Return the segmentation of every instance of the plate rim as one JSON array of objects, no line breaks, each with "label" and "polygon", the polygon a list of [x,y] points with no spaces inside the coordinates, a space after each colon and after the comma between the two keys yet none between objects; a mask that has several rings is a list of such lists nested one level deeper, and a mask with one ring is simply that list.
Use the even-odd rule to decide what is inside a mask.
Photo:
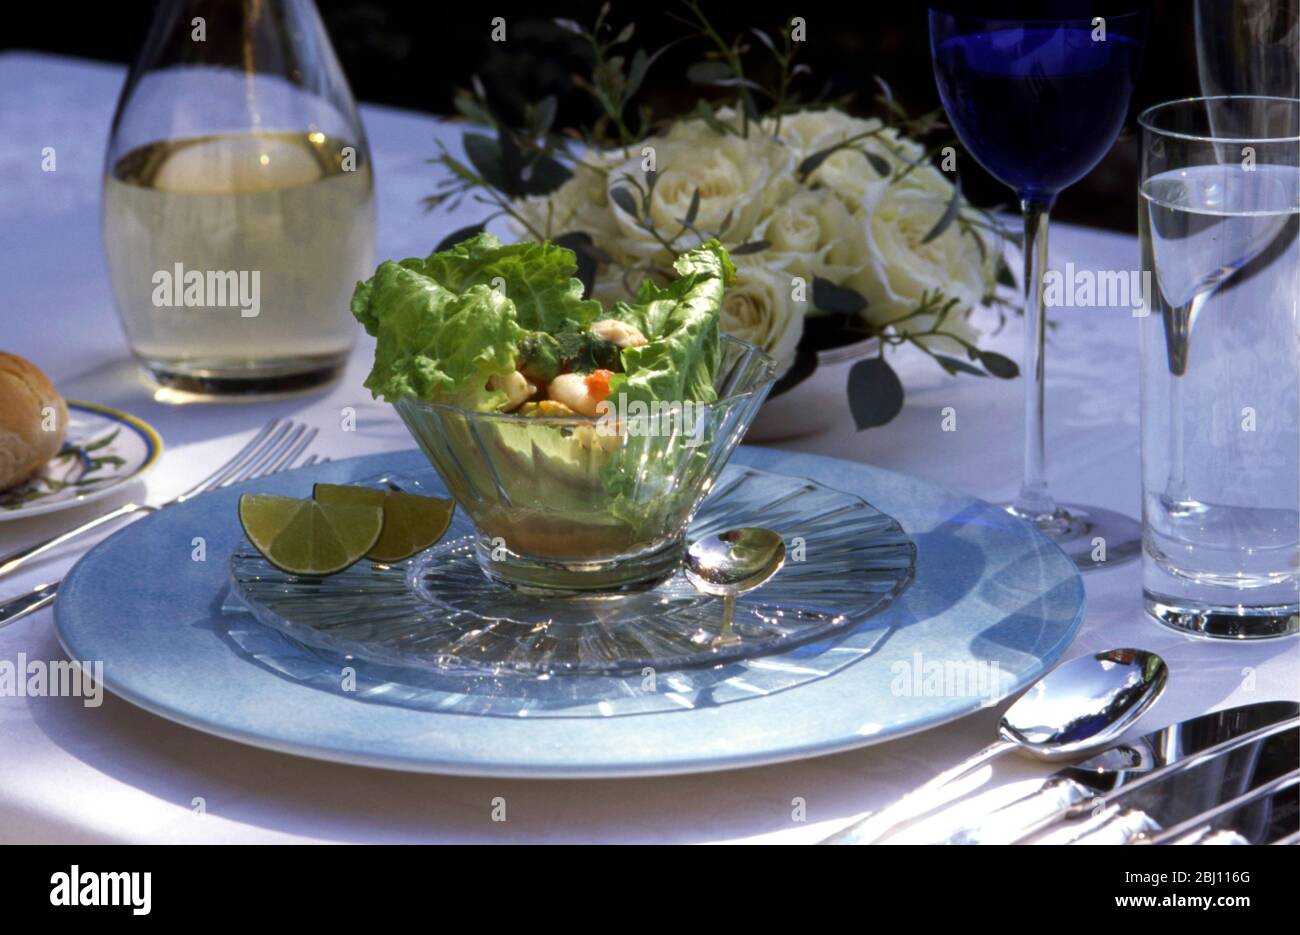
[{"label": "plate rim", "polygon": [[65,403],[70,410],[75,409],[96,414],[130,427],[144,440],[148,449],[145,459],[130,473],[115,479],[96,489],[67,499],[37,504],[32,506],[0,510],[0,522],[15,520],[43,515],[87,504],[100,499],[129,483],[139,480],[156,466],[164,450],[164,443],[159,432],[143,419],[113,407],[81,400],[67,399]]},{"label": "plate rim", "polygon": [[[104,665],[104,688],[143,710],[207,734],[255,747],[315,760],[417,773],[511,779],[562,779],[591,780],[689,774],[765,766],[841,753],[916,734],[960,719],[990,705],[978,696],[960,698],[949,708],[894,729],[792,743],[755,752],[694,755],[663,761],[650,753],[617,763],[587,764],[579,767],[543,762],[520,763],[506,759],[450,760],[442,755],[432,756],[377,751],[354,743],[352,749],[317,741],[296,741],[283,736],[252,732],[193,715],[140,693],[116,680],[111,666]],[[1087,613],[1087,596],[1081,575],[1061,550],[1035,529],[1025,531],[1057,554],[1080,600],[1073,616],[1054,646],[1043,652],[997,703],[1002,703],[1027,688],[1064,655],[1076,637]],[[782,459],[792,457],[904,477],[917,484],[995,509],[989,502],[888,469],[821,455],[744,446],[750,451],[777,456],[774,463],[765,462],[760,469],[787,474]],[[96,657],[79,652],[67,632],[65,602],[55,601],[55,636],[72,661]],[[67,575],[73,581],[86,558],[106,548],[117,536],[129,533],[139,522],[114,533],[87,553]],[[366,458],[395,457],[417,453],[409,448],[331,462],[336,468]],[[482,720],[472,714],[438,713],[432,717],[457,719],[469,724]],[[617,719],[626,722],[674,713],[665,711]],[[694,711],[698,717],[716,717],[723,707]]]},{"label": "plate rim", "polygon": [[[629,763],[623,766],[574,769],[543,764],[520,767],[505,763],[467,765],[459,761],[422,759],[372,753],[354,754],[336,748],[280,741],[263,735],[217,726],[151,702],[135,693],[110,686],[106,677],[104,687],[122,699],[147,712],[196,731],[258,749],[329,763],[417,774],[491,779],[592,781],[703,774],[764,767],[840,754],[908,737],[963,718],[986,706],[973,698],[973,705],[956,714],[943,714],[895,732],[845,740],[839,744],[811,744],[784,747],[769,753],[748,755],[742,760],[727,760],[704,757],[677,760],[669,764],[653,760]],[[1077,633],[1077,622],[1059,651],[1042,666],[1040,672],[1060,658]],[[56,626],[56,639],[74,664],[81,664]],[[998,700],[999,705],[1038,679],[1037,672],[1024,684]],[[622,718],[654,717],[675,713],[666,711],[632,715]],[[479,720],[477,715],[446,713],[438,716]]]}]

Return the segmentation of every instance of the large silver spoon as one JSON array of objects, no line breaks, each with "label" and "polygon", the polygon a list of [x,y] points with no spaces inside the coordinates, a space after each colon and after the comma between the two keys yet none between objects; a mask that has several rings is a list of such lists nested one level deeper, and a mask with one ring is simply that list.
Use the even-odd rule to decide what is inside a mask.
[{"label": "large silver spoon", "polygon": [[772,530],[760,527],[742,527],[703,537],[688,547],[684,569],[686,576],[693,586],[702,593],[723,597],[723,618],[719,633],[712,641],[713,645],[727,645],[739,639],[732,632],[735,600],[738,595],[761,586],[783,566],[786,551],[782,538]]},{"label": "large silver spoon", "polygon": [[871,844],[902,824],[924,814],[945,801],[938,793],[950,783],[1011,750],[1048,762],[1072,759],[1105,747],[1120,737],[1157,699],[1167,683],[1168,669],[1161,656],[1135,649],[1115,649],[1069,660],[1035,683],[1005,712],[998,725],[998,740],[963,762],[938,775],[887,808],[827,838],[823,844]]}]

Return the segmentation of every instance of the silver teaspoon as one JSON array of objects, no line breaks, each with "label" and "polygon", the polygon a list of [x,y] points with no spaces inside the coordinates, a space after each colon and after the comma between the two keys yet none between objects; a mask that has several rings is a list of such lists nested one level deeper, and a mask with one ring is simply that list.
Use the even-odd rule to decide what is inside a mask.
[{"label": "silver teaspoon", "polygon": [[735,600],[737,596],[761,586],[783,566],[786,550],[780,536],[772,530],[760,527],[742,527],[703,537],[690,545],[687,552],[684,570],[687,578],[699,592],[723,598],[723,619],[719,632],[712,645],[726,645],[739,639],[732,633]]}]

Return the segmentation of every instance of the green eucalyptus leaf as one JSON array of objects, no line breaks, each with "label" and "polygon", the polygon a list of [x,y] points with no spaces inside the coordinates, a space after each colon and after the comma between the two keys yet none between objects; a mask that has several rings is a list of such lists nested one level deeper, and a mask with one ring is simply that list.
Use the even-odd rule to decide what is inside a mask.
[{"label": "green eucalyptus leaf", "polygon": [[715,84],[725,79],[735,77],[731,67],[724,62],[718,61],[701,61],[693,64],[686,69],[686,77],[690,82],[698,84]]},{"label": "green eucalyptus leaf", "polygon": [[980,361],[988,372],[994,376],[1003,379],[1013,379],[1019,376],[1020,371],[1016,362],[1005,356],[992,351],[981,351],[979,355]]},{"label": "green eucalyptus leaf", "polygon": [[714,86],[719,87],[739,87],[751,90],[763,91],[764,87],[753,80],[736,76],[732,76],[718,79],[710,83]]},{"label": "green eucalyptus leaf", "polygon": [[824,161],[841,148],[838,145],[829,147],[811,154],[806,157],[800,163],[796,170],[797,174],[802,177],[806,177],[816,171]]},{"label": "green eucalyptus leaf", "polygon": [[502,164],[509,188],[506,191],[513,197],[522,193],[526,163],[525,157],[513,133],[504,126],[498,129],[497,140],[502,156]]},{"label": "green eucalyptus leaf", "polygon": [[570,169],[549,155],[540,155],[528,168],[519,182],[519,192],[524,195],[545,195],[557,189],[570,179],[573,174]]},{"label": "green eucalyptus leaf", "polygon": [[933,357],[947,373],[954,375],[964,373],[979,377],[987,377],[986,373],[966,362],[949,356],[933,353]]},{"label": "green eucalyptus leaf", "polygon": [[699,188],[695,187],[685,220],[685,224],[689,226],[694,224],[699,211],[701,198]]},{"label": "green eucalyptus leaf", "polygon": [[813,306],[823,312],[831,312],[847,315],[857,315],[865,309],[867,304],[866,299],[853,289],[835,284],[821,277],[815,277],[813,283]]},{"label": "green eucalyptus leaf", "polygon": [[468,133],[462,138],[467,157],[477,174],[493,187],[509,195],[513,190],[505,165],[503,154],[499,142],[485,135],[474,133]]},{"label": "green eucalyptus leaf", "polygon": [[630,215],[637,218],[640,216],[638,206],[635,198],[631,191],[623,187],[616,187],[610,191],[609,197],[617,206]]},{"label": "green eucalyptus leaf", "polygon": [[491,123],[491,116],[471,94],[462,91],[456,94],[453,101],[454,108],[467,120],[474,123],[486,125]]},{"label": "green eucalyptus leaf", "polygon": [[849,406],[858,430],[887,424],[901,412],[904,400],[904,392],[902,384],[893,368],[882,357],[872,357],[857,362],[850,370],[847,386]]},{"label": "green eucalyptus leaf", "polygon": [[696,108],[691,116],[702,121],[713,130],[722,135],[732,134],[737,132],[735,128],[717,119],[707,102],[702,100],[697,102]]},{"label": "green eucalyptus leaf", "polygon": [[774,42],[766,32],[756,27],[754,27],[749,31],[758,38],[768,49],[774,53],[778,51]]},{"label": "green eucalyptus leaf", "polygon": [[880,94],[877,95],[877,100],[884,104],[891,118],[895,116],[907,120],[907,113],[897,102],[891,87],[881,76],[873,76],[875,82],[880,89]]},{"label": "green eucalyptus leaf", "polygon": [[959,215],[962,201],[960,182],[958,181],[954,186],[952,196],[943,214],[922,240],[921,244],[928,244],[943,234],[956,220]]},{"label": "green eucalyptus leaf", "polygon": [[555,95],[548,95],[537,103],[535,113],[535,127],[538,133],[543,134],[547,133],[553,125],[557,114],[558,102]]},{"label": "green eucalyptus leaf", "polygon": [[877,153],[864,150],[860,150],[863,154],[876,173],[883,178],[889,177],[892,173],[892,167],[888,161]]},{"label": "green eucalyptus leaf", "polygon": [[643,50],[639,49],[634,53],[630,64],[624,91],[624,98],[629,99],[635,95],[640,88],[649,69],[667,50],[671,44],[662,47],[649,56]]}]

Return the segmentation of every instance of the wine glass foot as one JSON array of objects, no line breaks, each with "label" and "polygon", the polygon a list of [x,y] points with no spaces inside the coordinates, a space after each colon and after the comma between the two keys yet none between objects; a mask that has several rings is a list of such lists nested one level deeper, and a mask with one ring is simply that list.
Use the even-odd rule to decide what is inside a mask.
[{"label": "wine glass foot", "polygon": [[1003,507],[1014,516],[1034,525],[1057,544],[1081,570],[1099,570],[1123,564],[1140,556],[1142,543],[1140,522],[1124,515],[1104,508],[1068,504],[1059,505],[1054,512],[1043,514],[1029,514],[1010,503]]}]

